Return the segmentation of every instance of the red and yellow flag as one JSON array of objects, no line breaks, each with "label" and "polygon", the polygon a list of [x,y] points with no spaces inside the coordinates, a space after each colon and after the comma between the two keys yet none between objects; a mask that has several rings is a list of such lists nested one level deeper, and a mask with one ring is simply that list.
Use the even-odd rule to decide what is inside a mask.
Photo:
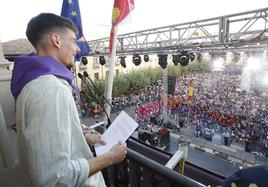
[{"label": "red and yellow flag", "polygon": [[109,45],[110,55],[112,51],[112,50],[114,35],[114,27],[120,23],[134,8],[134,0],[115,0],[112,14],[112,26],[110,36],[110,40]]},{"label": "red and yellow flag", "polygon": [[189,81],[188,90],[188,100],[191,101],[192,101],[193,91],[193,87],[192,80]]}]

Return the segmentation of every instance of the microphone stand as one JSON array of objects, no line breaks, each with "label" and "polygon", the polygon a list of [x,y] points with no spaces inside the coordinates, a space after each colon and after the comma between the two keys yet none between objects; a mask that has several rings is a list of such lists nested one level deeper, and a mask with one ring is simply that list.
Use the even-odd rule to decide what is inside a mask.
[{"label": "microphone stand", "polygon": [[[78,73],[78,76],[86,86],[92,95],[99,105],[101,105],[101,103],[97,97],[95,95],[88,84],[87,83],[82,74],[80,73]],[[107,128],[111,125],[111,120],[106,110],[103,108],[103,110],[107,118],[107,123],[108,121]]]},{"label": "microphone stand", "polygon": [[98,92],[104,99],[107,103],[117,115],[118,117],[119,113],[118,112],[111,104],[101,92],[94,83],[89,76],[89,75],[85,70],[83,73],[84,77],[86,77],[91,83]]},{"label": "microphone stand", "polygon": [[[114,176],[118,176],[118,170],[117,166],[112,166],[112,168],[107,168],[103,169],[102,174],[103,172],[104,178],[106,183],[109,184],[111,183],[111,180],[113,181],[115,179],[111,179],[110,179],[109,175],[109,171],[114,173]],[[84,78],[85,77],[87,76],[84,76],[80,73],[78,73],[78,77],[82,80],[92,95],[97,102],[101,105],[100,101],[97,98]],[[118,113],[111,105],[101,93],[89,77],[88,78],[90,81],[98,91],[105,100],[113,109],[117,114],[118,116]],[[107,116],[107,120],[108,124],[107,123],[107,128],[111,125],[111,121],[109,116],[106,110],[105,109],[104,107],[103,110],[104,111],[106,116]],[[94,148],[93,151],[94,152],[95,152]],[[86,75],[88,76],[87,72]]]},{"label": "microphone stand", "polygon": [[[91,83],[98,92],[104,99],[111,108],[117,115],[118,116],[119,114],[112,105],[101,92],[91,79],[86,71],[83,72],[84,77],[86,77]],[[113,166],[113,168],[114,169],[110,168],[111,170],[109,171],[114,173],[114,177],[112,179],[113,183],[119,184],[118,183],[118,179],[117,181],[118,174],[118,166],[114,165],[116,166]],[[104,175],[106,175],[109,179],[108,172],[109,168],[108,168],[104,170]],[[109,120],[109,118],[107,114],[105,115],[107,115],[107,119]],[[117,177],[115,177],[116,175]]]},{"label": "microphone stand", "polygon": [[[78,76],[81,80],[86,86],[94,98],[98,103],[99,104],[101,105],[100,101],[97,98],[91,89],[90,86],[89,86],[81,73],[78,73]],[[111,180],[109,176],[109,168],[104,168],[102,172],[106,183],[109,184],[111,183]],[[108,124],[107,123],[107,128],[111,125],[111,121],[109,116],[104,107],[103,110],[106,116],[107,116],[107,120]],[[90,148],[92,152],[95,157],[97,156],[95,151],[94,147],[93,147],[89,145]],[[113,167],[115,171],[116,175],[117,173],[117,168]]]}]

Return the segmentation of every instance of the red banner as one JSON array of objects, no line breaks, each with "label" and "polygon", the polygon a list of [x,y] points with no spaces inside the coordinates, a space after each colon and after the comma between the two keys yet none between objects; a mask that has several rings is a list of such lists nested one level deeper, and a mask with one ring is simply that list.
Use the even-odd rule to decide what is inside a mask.
[{"label": "red banner", "polygon": [[134,0],[115,0],[112,14],[112,26],[110,36],[110,40],[109,45],[110,53],[111,55],[113,42],[114,34],[114,27],[120,23],[134,8]]}]

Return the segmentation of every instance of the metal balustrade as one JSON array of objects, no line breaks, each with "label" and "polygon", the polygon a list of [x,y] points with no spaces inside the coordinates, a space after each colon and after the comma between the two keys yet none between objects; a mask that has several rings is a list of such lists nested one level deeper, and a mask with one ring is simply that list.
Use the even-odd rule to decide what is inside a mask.
[{"label": "metal balustrade", "polygon": [[128,152],[125,161],[115,166],[109,168],[105,170],[104,175],[108,186],[118,186],[125,187],[123,186],[140,187],[138,186],[147,187],[157,187],[188,186],[186,187],[199,186],[205,186],[204,184],[208,185],[208,183],[212,186],[220,185],[223,181],[224,177],[206,170],[195,165],[190,163],[186,163],[185,168],[185,175],[181,175],[177,170],[176,172],[177,167],[173,168],[176,170],[168,169],[165,165],[171,157],[171,154],[144,143],[132,137],[127,141],[128,147]]}]

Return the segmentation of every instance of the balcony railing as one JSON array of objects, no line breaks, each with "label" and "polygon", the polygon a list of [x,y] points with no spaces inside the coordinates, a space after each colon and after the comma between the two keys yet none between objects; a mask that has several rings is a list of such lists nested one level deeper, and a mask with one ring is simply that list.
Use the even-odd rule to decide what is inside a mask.
[{"label": "balcony railing", "polygon": [[[140,186],[145,187],[150,186],[154,187],[158,187],[186,186],[184,187],[206,186],[201,183],[205,182],[207,186],[209,184],[213,186],[220,185],[224,179],[223,177],[219,175],[203,169],[196,166],[188,162],[185,166],[185,173],[189,176],[181,175],[178,171],[167,168],[165,165],[172,156],[171,154],[155,148],[140,141],[136,139],[131,137],[127,142],[128,146],[128,152],[125,161],[115,166],[108,168],[104,173],[105,179],[108,186],[115,186],[125,187],[123,186],[138,187]],[[193,179],[193,178],[198,179],[199,182]],[[175,167],[176,170],[179,167]]]}]

